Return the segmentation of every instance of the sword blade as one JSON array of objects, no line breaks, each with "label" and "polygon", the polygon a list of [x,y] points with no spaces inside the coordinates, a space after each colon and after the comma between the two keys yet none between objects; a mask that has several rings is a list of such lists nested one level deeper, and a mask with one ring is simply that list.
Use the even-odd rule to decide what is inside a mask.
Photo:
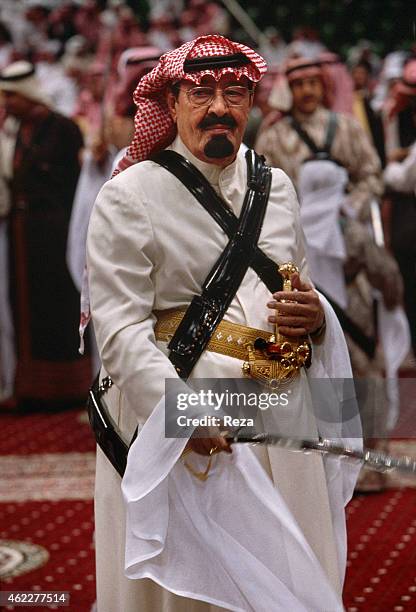
[{"label": "sword blade", "polygon": [[306,453],[311,452],[318,452],[322,454],[334,455],[346,460],[360,462],[366,467],[370,469],[382,472],[394,470],[416,476],[416,459],[407,456],[395,457],[386,453],[365,448],[361,451],[343,445],[339,445],[328,439],[304,439],[288,438],[264,432],[252,435],[237,432],[234,434],[229,434],[225,437],[232,443],[241,443],[269,445],[278,446],[289,450],[302,452]]}]

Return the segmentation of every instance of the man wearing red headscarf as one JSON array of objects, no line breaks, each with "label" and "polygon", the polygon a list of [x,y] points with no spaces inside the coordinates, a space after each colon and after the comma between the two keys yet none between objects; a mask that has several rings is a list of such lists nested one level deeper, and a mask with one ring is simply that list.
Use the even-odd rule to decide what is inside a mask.
[{"label": "man wearing red headscarf", "polygon": [[[343,323],[355,376],[368,380],[371,389],[361,407],[364,424],[368,438],[386,438],[387,402],[383,378],[384,368],[389,368],[390,355],[383,364],[380,347],[376,352],[375,340],[378,334],[381,346],[387,329],[376,330],[374,287],[382,294],[379,309],[391,311],[400,304],[403,289],[397,263],[385,249],[376,245],[367,227],[371,222],[371,210],[378,207],[377,199],[382,195],[380,163],[365,131],[353,117],[340,113],[331,112],[331,88],[327,81],[328,76],[326,62],[297,58],[288,61],[285,72],[289,95],[286,99],[285,113],[280,120],[262,131],[256,144],[256,151],[264,155],[271,165],[283,169],[292,179],[297,189],[301,206],[301,219],[308,247],[307,252],[312,281],[344,311]],[[366,473],[366,484],[361,485],[363,490],[377,490],[381,488],[382,474]],[[387,377],[395,378],[400,362],[400,351],[394,351],[399,359]],[[402,347],[407,347],[408,333],[404,322]],[[380,326],[385,320],[380,313]]]},{"label": "man wearing red headscarf", "polygon": [[[206,328],[210,327],[215,307],[194,328],[192,344],[177,353],[168,342],[182,330],[191,303],[198,308],[214,277],[204,282],[216,261],[220,267],[231,258],[224,216],[235,221],[246,209],[253,182],[248,180],[250,163],[240,147],[255,87],[267,68],[263,59],[251,49],[215,34],[198,38],[162,56],[157,66],[140,81],[134,95],[137,107],[134,138],[113,177],[101,190],[92,212],[87,247],[91,312],[103,365],[98,396],[105,398],[113,422],[128,441],[138,425],[138,436],[130,448],[123,482],[114,467],[120,454],[116,446],[98,448],[96,490],[97,598],[99,612],[236,610],[342,610],[341,595],[346,553],[344,505],[351,495],[354,473],[342,470],[337,462],[325,464],[320,456],[307,456],[272,447],[231,446],[216,426],[204,430],[202,438],[189,434],[181,438],[165,435],[165,423],[172,418],[164,383],[176,382],[188,397],[185,378],[240,379],[249,337],[269,337],[275,323],[292,343],[308,336],[315,349],[308,375],[303,367],[285,386],[290,407],[264,411],[265,429],[292,424],[296,436],[329,435],[333,415],[320,425],[311,408],[308,377],[349,377],[351,372],[341,329],[331,309],[309,283],[295,193],[289,180],[281,170],[265,170],[271,177],[270,195],[256,246],[273,267],[292,261],[300,271],[291,275],[292,291],[285,293],[267,288],[263,270],[248,268],[208,343],[197,359],[191,374],[183,375]],[[177,176],[150,157],[163,150],[166,160],[180,160],[192,169],[193,185],[190,191]],[[217,206],[215,218],[199,203],[202,189]],[[241,263],[237,262],[216,302],[221,305]],[[182,414],[198,413],[203,400]],[[245,259],[245,246],[238,259]]]},{"label": "man wearing red headscarf", "polygon": [[[261,132],[255,150],[264,154],[272,166],[284,169],[296,185],[301,164],[311,155],[310,149],[292,127],[294,117],[320,148],[324,145],[330,113],[332,90],[332,84],[326,71],[326,66],[322,66],[320,61],[303,58],[296,58],[288,61],[285,72],[285,88],[281,87],[272,96],[274,100],[273,105],[284,113],[284,118]],[[382,192],[379,161],[366,135],[357,122],[350,117],[343,114],[338,114],[336,130],[334,134],[331,151],[332,157],[341,162],[350,175],[349,198],[351,205],[360,218],[366,220],[369,214],[369,201],[374,197],[380,196]]]}]

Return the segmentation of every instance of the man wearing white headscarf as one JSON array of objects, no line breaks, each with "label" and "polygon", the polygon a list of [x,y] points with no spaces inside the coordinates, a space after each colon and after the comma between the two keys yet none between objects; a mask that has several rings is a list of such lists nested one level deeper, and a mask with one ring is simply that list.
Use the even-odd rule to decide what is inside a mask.
[{"label": "man wearing white headscarf", "polygon": [[2,257],[3,272],[2,277],[7,279],[6,290],[2,297],[8,296],[12,305],[12,323],[14,334],[10,332],[10,320],[0,322],[0,337],[14,340],[13,350],[17,359],[15,371],[10,359],[4,361],[3,383],[21,408],[58,407],[80,401],[89,387],[90,372],[88,359],[78,356],[75,335],[79,297],[68,272],[65,261],[65,251],[69,218],[80,167],[80,152],[83,144],[79,129],[73,122],[54,111],[37,78],[34,66],[26,61],[20,61],[12,64],[0,72],[0,88],[6,119],[0,133],[1,173],[9,188],[10,204],[5,220],[9,245],[7,266]]},{"label": "man wearing white headscarf", "polygon": [[[264,60],[250,48],[216,35],[202,36],[162,56],[157,66],[140,81],[134,96],[137,107],[134,139],[113,178],[102,189],[92,211],[87,246],[91,311],[103,365],[100,376],[104,394],[111,417],[128,441],[138,425],[138,436],[130,449],[123,482],[109,460],[111,449],[98,449],[95,505],[96,521],[97,602],[99,612],[140,612],[157,610],[201,612],[221,608],[238,611],[342,611],[341,595],[346,556],[344,506],[351,494],[355,475],[318,456],[306,456],[271,447],[232,448],[216,427],[205,432],[205,437],[166,438],[164,420],[165,380],[180,381],[189,358],[174,366],[168,343],[190,303],[200,295],[205,278],[228,244],[227,235],[178,179],[150,158],[159,150],[188,160],[205,178],[231,215],[240,216],[247,187],[248,164],[240,147],[255,86],[267,69]],[[320,298],[309,283],[296,197],[290,181],[281,170],[272,170],[270,196],[257,247],[276,264],[294,262],[301,273],[292,275],[292,293],[270,292],[255,271],[249,267],[214,334],[194,366],[190,378],[241,378],[246,338],[253,333],[268,335],[275,325],[293,341],[308,334],[314,349],[309,377],[352,376],[345,345],[337,319],[325,300]],[[269,421],[293,423],[297,435],[317,436],[319,424],[310,411],[308,376],[303,368],[288,386],[294,398],[290,410],[268,410]],[[83,298],[82,329],[90,317],[87,297]],[[203,333],[198,326],[192,351]]]}]

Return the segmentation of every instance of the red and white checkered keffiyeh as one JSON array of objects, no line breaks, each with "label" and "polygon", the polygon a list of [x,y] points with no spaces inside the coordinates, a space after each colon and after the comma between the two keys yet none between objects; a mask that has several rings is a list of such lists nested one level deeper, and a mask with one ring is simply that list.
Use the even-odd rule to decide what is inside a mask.
[{"label": "red and white checkered keffiyeh", "polygon": [[[158,65],[141,79],[133,95],[137,110],[134,121],[135,129],[133,139],[125,155],[120,161],[113,175],[138,162],[148,159],[150,155],[168,146],[176,137],[176,127],[170,115],[166,101],[166,87],[185,78],[198,84],[204,75],[211,75],[218,81],[224,73],[233,73],[238,79],[244,76],[254,83],[259,81],[267,69],[266,61],[252,49],[242,44],[231,41],[219,35],[208,35],[199,37],[161,56]],[[205,69],[198,72],[184,73],[184,61],[190,59],[230,55],[242,52],[251,62],[241,67],[227,67],[212,69]],[[85,268],[81,296],[81,317],[79,330],[81,342],[79,351],[83,354],[84,346],[83,338],[85,330],[91,318],[90,309],[87,271]]]},{"label": "red and white checkered keffiyeh", "polygon": [[[135,117],[135,134],[126,154],[119,163],[115,174],[140,161],[148,159],[151,154],[169,145],[176,136],[176,128],[168,110],[165,93],[167,86],[185,78],[198,84],[203,76],[208,74],[218,80],[226,73],[233,73],[238,79],[245,76],[254,83],[261,79],[267,68],[265,60],[252,49],[244,45],[229,40],[219,35],[206,35],[186,43],[180,47],[163,55],[155,68],[141,79],[133,95],[137,110]],[[185,59],[193,59],[242,53],[249,59],[251,63],[237,68],[229,67],[202,70],[198,72],[185,73],[184,68]]]}]

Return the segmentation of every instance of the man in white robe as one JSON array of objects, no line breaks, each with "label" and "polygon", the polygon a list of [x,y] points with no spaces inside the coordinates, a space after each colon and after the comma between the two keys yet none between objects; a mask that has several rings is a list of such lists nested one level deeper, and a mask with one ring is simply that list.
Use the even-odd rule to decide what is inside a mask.
[{"label": "man in white robe", "polygon": [[[382,192],[380,165],[376,152],[364,130],[353,117],[329,111],[326,107],[331,89],[322,63],[299,57],[287,62],[284,81],[289,93],[284,113],[278,121],[262,130],[255,145],[257,152],[264,155],[271,165],[282,169],[290,176],[297,190],[301,207],[301,221],[306,237],[308,259],[312,281],[347,314],[352,324],[344,325],[354,376],[363,380],[367,390],[362,396],[361,413],[367,443],[385,451],[388,437],[387,423],[394,425],[398,413],[397,392],[391,393],[392,383],[385,383],[385,377],[395,379],[401,362],[408,351],[408,332],[400,308],[403,286],[397,263],[385,248],[376,244],[369,229],[372,209],[378,210],[377,200]],[[359,485],[361,491],[380,491],[384,486],[384,475],[365,471]],[[396,330],[401,329],[399,345],[403,348],[403,353],[385,345],[387,323]]]},{"label": "man in white robe", "polygon": [[[102,452],[98,448],[96,490],[97,601],[99,612],[161,610],[171,611],[246,610],[341,611],[341,595],[346,556],[344,505],[351,495],[354,476],[318,456],[299,454],[273,447],[232,449],[216,429],[207,432],[207,438],[171,439],[164,438],[163,403],[166,379],[179,377],[168,357],[167,342],[156,339],[156,312],[187,308],[229,240],[226,235],[176,177],[148,158],[166,145],[194,164],[236,216],[240,215],[247,185],[247,166],[240,145],[252,100],[253,85],[265,72],[265,62],[252,50],[216,35],[199,38],[162,57],[158,66],[141,81],[134,95],[138,108],[135,138],[119,168],[124,170],[102,188],[92,212],[87,247],[91,311],[103,365],[101,379],[109,374],[114,383],[106,398],[112,417],[128,441],[138,425],[139,434],[131,449],[123,483],[124,505],[120,477]],[[224,321],[272,332],[277,321],[280,331],[293,339],[309,335],[314,348],[310,375],[348,377],[351,373],[342,332],[331,309],[309,284],[296,196],[290,180],[281,170],[273,169],[270,195],[258,247],[277,264],[295,262],[301,273],[292,277],[297,302],[283,303],[281,291],[272,295],[250,267],[224,317]],[[317,436],[319,425],[309,407],[307,375],[302,371],[289,387],[294,399],[290,409],[276,411],[274,420],[295,423],[300,436]],[[197,378],[241,378],[242,360],[206,349],[191,374]],[[185,74],[184,60],[229,56],[240,52],[251,61],[232,69],[227,64]],[[203,470],[213,450],[220,451],[205,484],[193,477],[179,458],[185,448],[192,451],[189,461]]]}]

